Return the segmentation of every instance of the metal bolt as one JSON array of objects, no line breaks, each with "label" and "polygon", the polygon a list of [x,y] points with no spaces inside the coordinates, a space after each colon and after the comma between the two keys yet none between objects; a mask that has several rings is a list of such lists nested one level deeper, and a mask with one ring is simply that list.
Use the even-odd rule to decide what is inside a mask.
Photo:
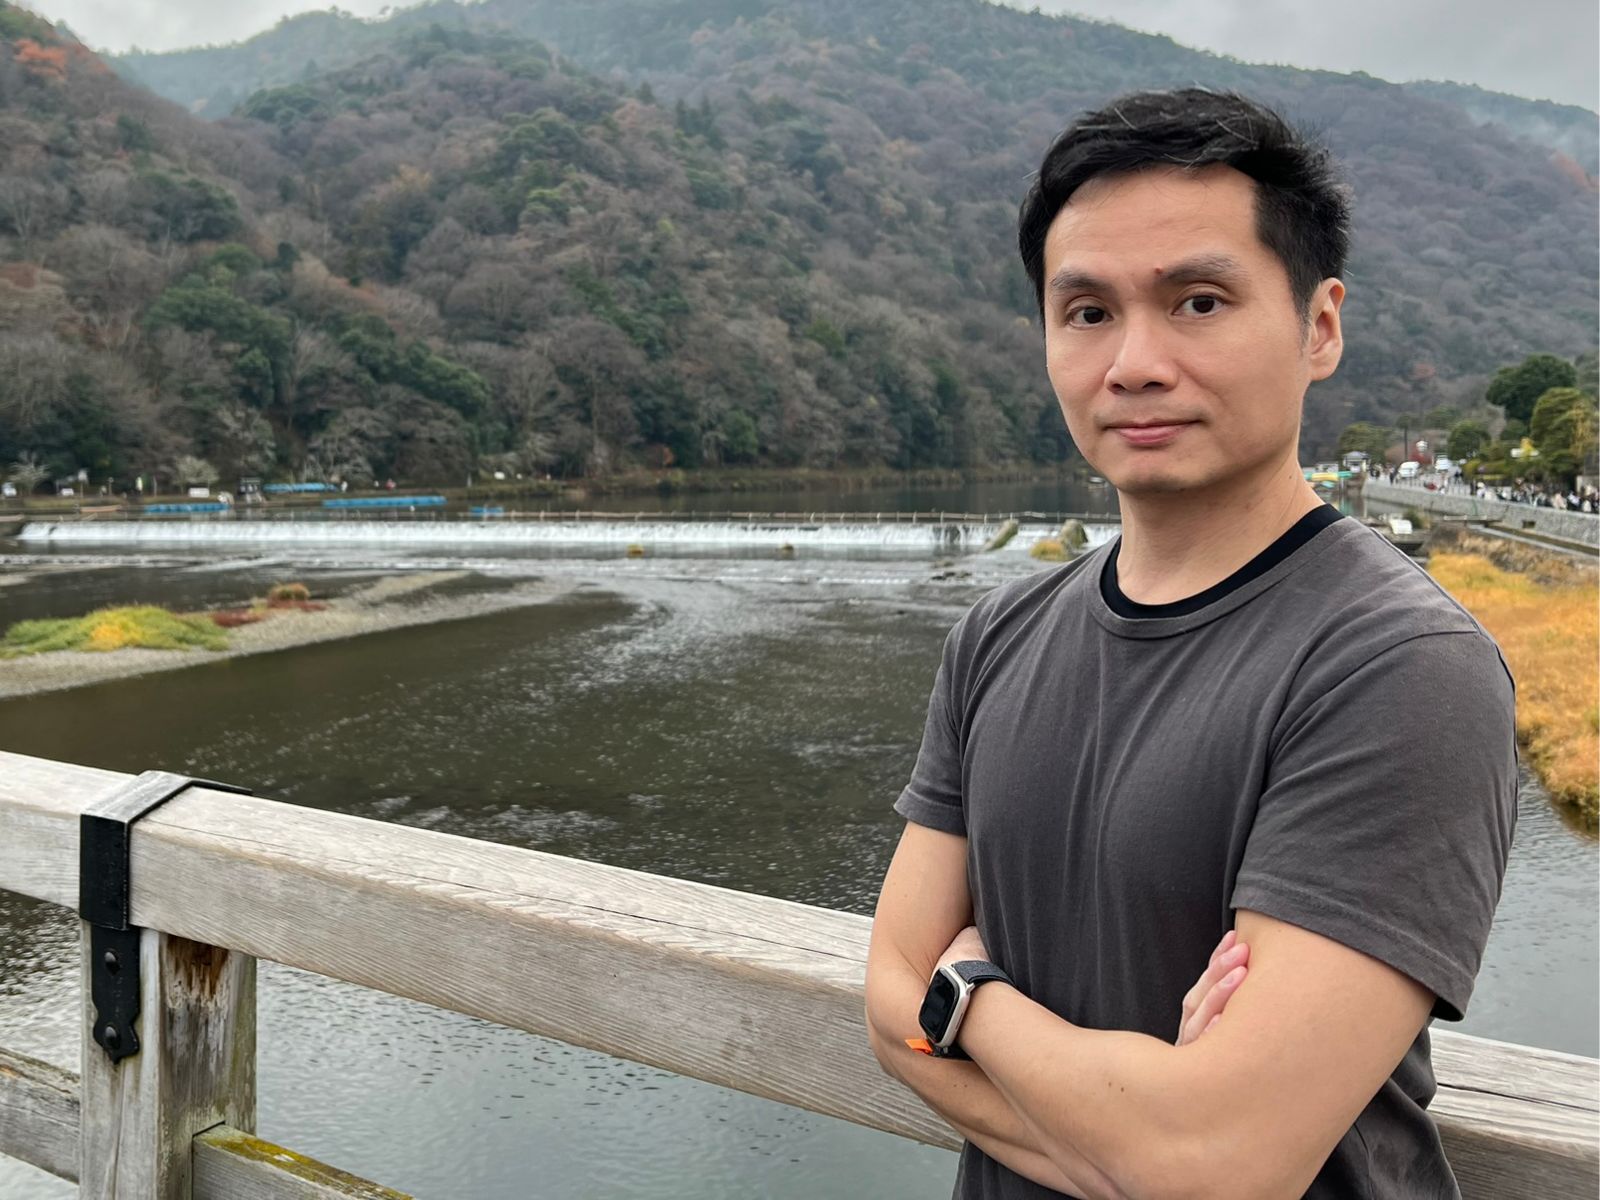
[{"label": "metal bolt", "polygon": [[114,950],[106,950],[103,956],[103,963],[106,969],[109,973],[114,975],[118,973],[120,969],[120,960]]},{"label": "metal bolt", "polygon": [[119,1048],[121,1040],[119,1030],[112,1024],[108,1023],[102,1030],[102,1039],[107,1049],[112,1050]]}]

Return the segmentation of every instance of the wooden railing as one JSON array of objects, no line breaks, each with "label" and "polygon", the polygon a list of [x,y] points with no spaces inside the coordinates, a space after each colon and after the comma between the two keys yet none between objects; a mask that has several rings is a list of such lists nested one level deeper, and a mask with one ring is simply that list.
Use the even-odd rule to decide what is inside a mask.
[{"label": "wooden railing", "polygon": [[[863,1027],[863,986],[870,921],[863,917],[440,833],[193,787],[132,826],[130,920],[142,929],[142,1050],[114,1065],[89,1036],[93,1005],[85,1006],[82,1077],[0,1050],[0,1151],[79,1184],[84,1197],[375,1198],[399,1195],[252,1138],[255,1106],[254,960],[264,958],[954,1149],[959,1137],[873,1061]],[[1591,1197],[1597,1192],[1600,1068],[1596,1060],[1437,1031],[1433,1051],[1440,1090],[1432,1107],[1467,1197]],[[0,751],[0,888],[74,909],[78,906],[80,814],[130,776]]]}]

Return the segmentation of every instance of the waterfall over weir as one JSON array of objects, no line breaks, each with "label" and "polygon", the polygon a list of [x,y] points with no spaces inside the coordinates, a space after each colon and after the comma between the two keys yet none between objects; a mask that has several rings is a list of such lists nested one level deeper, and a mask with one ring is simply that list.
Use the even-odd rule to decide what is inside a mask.
[{"label": "waterfall over weir", "polygon": [[[119,545],[292,547],[296,545],[502,547],[717,547],[861,550],[875,548],[902,553],[958,553],[979,551],[1000,530],[1000,522],[936,521],[913,522],[730,520],[675,521],[653,520],[477,520],[201,520],[185,521],[100,520],[27,523],[17,537],[24,542]],[[1056,531],[1054,525],[1025,524],[1011,545],[1023,548]],[[1094,545],[1110,537],[1114,526],[1090,526],[1088,532]]]}]

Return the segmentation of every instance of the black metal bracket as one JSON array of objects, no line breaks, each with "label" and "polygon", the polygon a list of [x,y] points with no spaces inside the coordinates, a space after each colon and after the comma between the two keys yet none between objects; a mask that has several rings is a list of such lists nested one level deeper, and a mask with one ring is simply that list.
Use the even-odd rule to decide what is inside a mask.
[{"label": "black metal bracket", "polygon": [[91,926],[91,988],[95,1014],[93,1037],[115,1063],[139,1051],[136,1023],[140,1010],[141,984],[140,959],[141,929],[129,923],[131,829],[134,823],[161,804],[191,786],[244,795],[252,794],[248,788],[158,771],[146,771],[93,804],[80,815],[80,847],[79,916]]}]

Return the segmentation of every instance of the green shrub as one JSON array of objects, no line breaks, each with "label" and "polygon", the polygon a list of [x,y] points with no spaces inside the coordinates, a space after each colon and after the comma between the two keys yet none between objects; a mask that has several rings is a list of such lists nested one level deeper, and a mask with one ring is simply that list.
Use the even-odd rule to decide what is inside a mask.
[{"label": "green shrub", "polygon": [[62,650],[102,651],[133,647],[160,649],[227,649],[227,637],[205,616],[183,616],[155,606],[106,607],[77,618],[31,620],[14,623],[0,642],[0,658]]}]

